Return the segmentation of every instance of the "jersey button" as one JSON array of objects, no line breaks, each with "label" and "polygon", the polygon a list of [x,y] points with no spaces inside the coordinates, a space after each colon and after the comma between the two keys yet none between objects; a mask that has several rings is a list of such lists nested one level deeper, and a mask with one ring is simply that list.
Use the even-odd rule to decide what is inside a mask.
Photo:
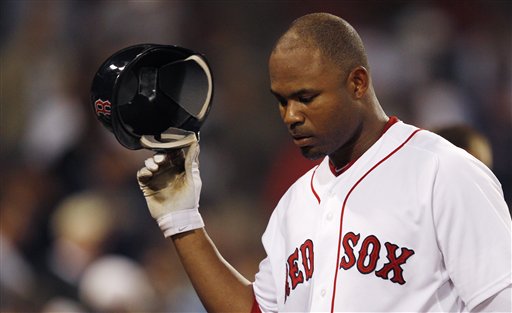
[{"label": "jersey button", "polygon": [[327,290],[323,289],[321,291],[321,297],[325,297],[326,293],[326,291]]},{"label": "jersey button", "polygon": [[333,216],[333,214],[332,213],[328,213],[327,216],[327,220],[330,220],[328,221],[332,220]]}]

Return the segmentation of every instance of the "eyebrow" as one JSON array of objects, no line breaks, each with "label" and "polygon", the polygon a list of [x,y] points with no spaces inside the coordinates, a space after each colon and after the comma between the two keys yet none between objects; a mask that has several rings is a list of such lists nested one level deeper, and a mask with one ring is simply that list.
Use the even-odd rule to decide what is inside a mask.
[{"label": "eyebrow", "polygon": [[299,90],[292,93],[287,97],[284,96],[270,89],[270,91],[274,96],[284,98],[293,98],[298,96],[302,94],[308,93],[315,92],[313,89],[309,89],[303,88]]}]

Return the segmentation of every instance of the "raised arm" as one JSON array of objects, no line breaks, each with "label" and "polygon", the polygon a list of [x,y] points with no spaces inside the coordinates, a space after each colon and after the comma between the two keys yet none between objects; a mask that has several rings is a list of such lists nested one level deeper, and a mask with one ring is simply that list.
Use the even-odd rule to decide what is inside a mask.
[{"label": "raised arm", "polygon": [[202,185],[199,172],[199,145],[196,141],[191,146],[165,154],[158,154],[146,160],[145,165],[136,175],[146,200],[151,214],[155,219],[166,237],[171,237],[183,265],[198,295],[208,312],[250,312],[254,297],[251,283],[225,261],[204,229],[204,224],[198,210],[199,206],[199,199]]},{"label": "raised arm", "polygon": [[254,297],[251,283],[234,269],[231,265],[226,262],[220,254],[204,229],[203,228],[171,236],[186,271],[198,295],[208,312],[250,312]]}]

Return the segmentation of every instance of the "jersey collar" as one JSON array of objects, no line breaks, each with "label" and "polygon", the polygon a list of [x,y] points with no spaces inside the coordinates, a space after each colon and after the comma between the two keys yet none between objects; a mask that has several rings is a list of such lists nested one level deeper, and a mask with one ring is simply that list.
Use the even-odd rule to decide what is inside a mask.
[{"label": "jersey collar", "polygon": [[[340,175],[351,167],[357,160],[358,159],[354,159],[349,162],[340,168],[336,168],[334,164],[333,164],[331,160],[329,160],[329,167],[333,175],[338,176]],[[394,124],[400,120],[395,116],[391,116],[388,120],[383,129],[379,138]]]}]

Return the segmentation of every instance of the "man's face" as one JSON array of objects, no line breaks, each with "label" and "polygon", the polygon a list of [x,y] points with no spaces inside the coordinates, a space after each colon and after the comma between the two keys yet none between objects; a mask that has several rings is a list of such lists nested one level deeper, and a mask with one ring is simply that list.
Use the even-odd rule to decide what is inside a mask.
[{"label": "man's face", "polygon": [[301,150],[303,155],[310,159],[316,159],[331,154],[352,144],[352,140],[361,122],[361,113],[358,104],[352,99],[346,73],[341,73],[338,67],[324,58],[319,51],[304,49],[293,49],[291,50],[274,52],[270,57],[269,64],[271,91],[276,97],[279,102],[279,108],[281,116],[295,143]]}]

